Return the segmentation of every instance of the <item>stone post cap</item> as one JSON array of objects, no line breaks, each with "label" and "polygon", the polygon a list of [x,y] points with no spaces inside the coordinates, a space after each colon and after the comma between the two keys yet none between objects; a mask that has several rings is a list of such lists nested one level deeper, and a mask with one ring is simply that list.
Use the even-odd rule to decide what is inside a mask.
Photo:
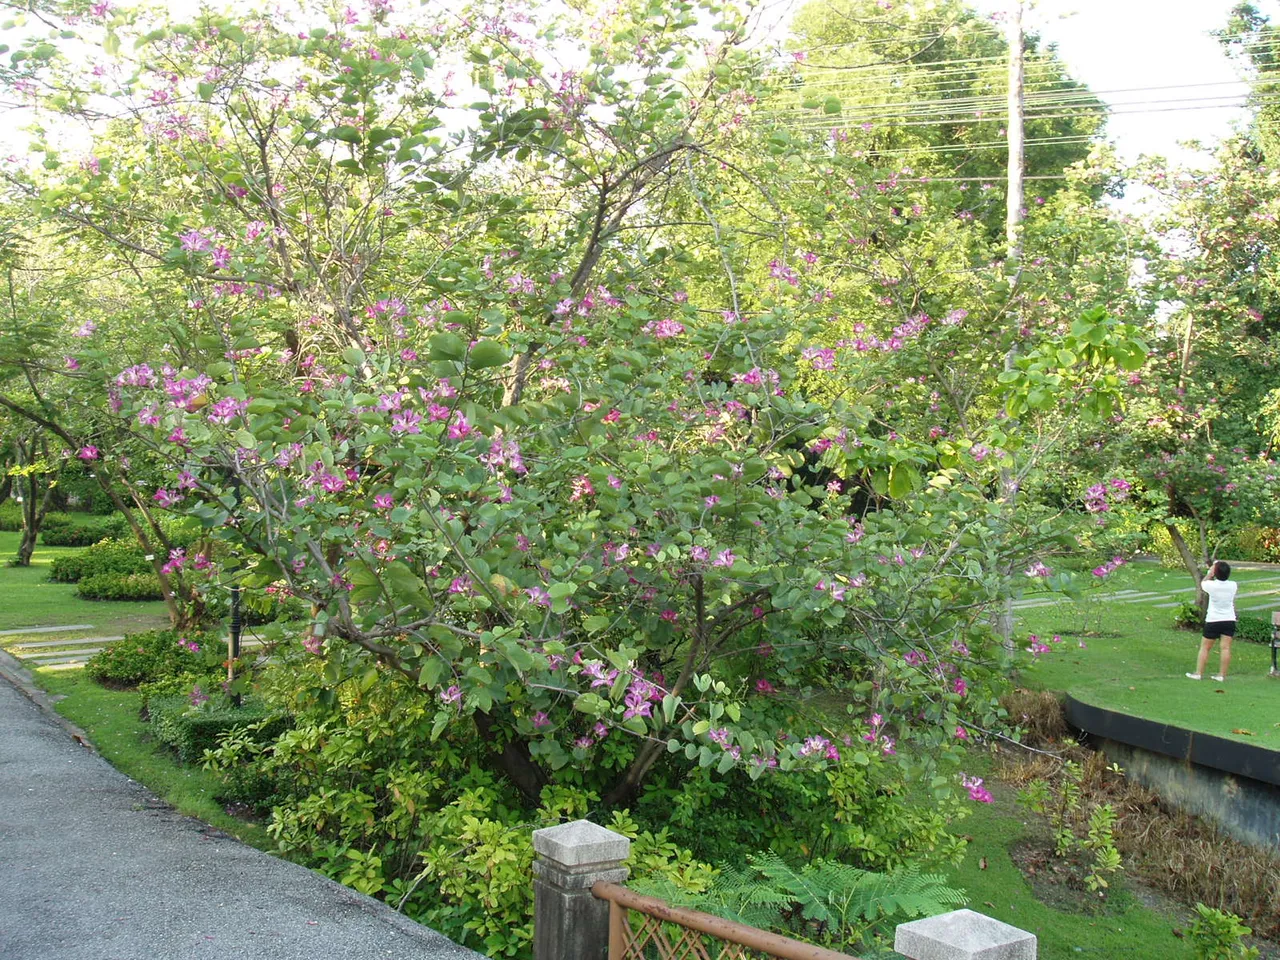
[{"label": "stone post cap", "polygon": [[572,822],[534,831],[532,835],[534,851],[545,859],[570,867],[576,867],[591,864],[623,861],[629,857],[630,841],[627,837],[587,820],[583,819]]},{"label": "stone post cap", "polygon": [[911,960],[1037,960],[1037,939],[1035,935],[971,910],[962,909],[932,917],[901,924],[896,929],[894,950]]}]

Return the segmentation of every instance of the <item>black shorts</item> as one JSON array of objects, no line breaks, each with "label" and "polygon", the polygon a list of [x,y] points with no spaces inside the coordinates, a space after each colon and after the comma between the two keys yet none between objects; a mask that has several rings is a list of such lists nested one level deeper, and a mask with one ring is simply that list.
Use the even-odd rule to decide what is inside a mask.
[{"label": "black shorts", "polygon": [[1208,622],[1204,624],[1202,636],[1207,639],[1218,639],[1224,636],[1230,637],[1234,637],[1237,624],[1235,620],[1230,621],[1222,621]]}]

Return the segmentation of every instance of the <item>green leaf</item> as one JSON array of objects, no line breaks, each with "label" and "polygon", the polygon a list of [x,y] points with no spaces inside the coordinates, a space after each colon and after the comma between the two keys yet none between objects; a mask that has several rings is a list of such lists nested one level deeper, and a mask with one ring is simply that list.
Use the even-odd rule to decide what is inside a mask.
[{"label": "green leaf", "polygon": [[503,345],[494,340],[484,340],[477,343],[472,347],[468,356],[468,365],[474,369],[483,369],[504,364],[509,360],[509,353]]},{"label": "green leaf", "polygon": [[467,350],[466,342],[460,337],[453,333],[445,332],[432,337],[430,343],[430,355],[432,359],[443,360],[461,360],[466,356]]},{"label": "green leaf", "polygon": [[839,98],[832,96],[825,99],[823,107],[824,114],[831,115],[840,113],[842,109],[842,105]]},{"label": "green leaf", "polygon": [[359,144],[362,139],[361,133],[356,127],[348,125],[343,125],[335,128],[331,131],[331,136],[336,139],[345,142],[353,144]]}]

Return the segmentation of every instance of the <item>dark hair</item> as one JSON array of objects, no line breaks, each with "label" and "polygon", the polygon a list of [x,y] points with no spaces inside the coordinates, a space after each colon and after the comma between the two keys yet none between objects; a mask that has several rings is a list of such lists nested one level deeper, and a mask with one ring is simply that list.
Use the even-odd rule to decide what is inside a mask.
[{"label": "dark hair", "polygon": [[1217,580],[1224,581],[1229,578],[1231,571],[1230,565],[1225,561],[1220,560],[1215,562],[1214,569],[1214,573]]}]

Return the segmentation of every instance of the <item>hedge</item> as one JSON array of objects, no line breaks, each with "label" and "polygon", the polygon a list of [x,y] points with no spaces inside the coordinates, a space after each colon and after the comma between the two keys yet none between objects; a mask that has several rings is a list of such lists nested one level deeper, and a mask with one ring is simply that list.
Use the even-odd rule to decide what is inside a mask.
[{"label": "hedge", "polygon": [[228,699],[219,693],[215,698],[196,708],[190,694],[151,698],[148,707],[148,714],[156,738],[174,748],[180,760],[188,764],[200,760],[206,749],[215,749],[221,737],[239,728],[268,720],[254,735],[255,740],[266,742],[277,738],[288,726],[288,717],[272,710],[260,702],[250,699],[237,709]]},{"label": "hedge", "polygon": [[85,514],[49,513],[45,518],[41,530],[41,542],[47,546],[89,546],[105,538],[125,536],[128,532],[127,523],[121,513],[104,516]]},{"label": "hedge", "polygon": [[152,566],[141,549],[132,540],[103,539],[79,553],[55,558],[50,566],[50,579],[56,582],[73,583],[101,574],[112,574],[121,575],[153,573]]},{"label": "hedge", "polygon": [[110,644],[88,661],[85,668],[87,675],[97,681],[117,686],[132,686],[205,669],[206,658],[203,652],[195,652],[183,646],[180,641],[185,638],[202,648],[215,641],[208,636],[191,634],[184,638],[172,630],[152,630],[127,636]]},{"label": "hedge", "polygon": [[23,520],[20,505],[11,501],[0,504],[0,532],[18,532],[23,528]]},{"label": "hedge", "polygon": [[80,580],[77,587],[77,594],[85,599],[103,601],[150,601],[164,599],[158,577],[153,573],[136,573],[132,574],[110,573],[102,573]]}]

